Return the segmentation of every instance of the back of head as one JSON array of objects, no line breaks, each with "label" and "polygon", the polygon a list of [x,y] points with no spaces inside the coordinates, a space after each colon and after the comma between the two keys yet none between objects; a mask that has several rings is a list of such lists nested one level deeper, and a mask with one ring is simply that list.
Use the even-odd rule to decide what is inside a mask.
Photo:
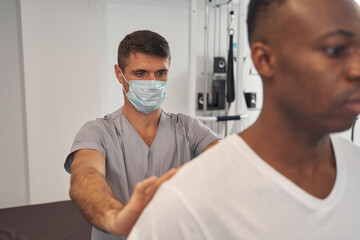
[{"label": "back of head", "polygon": [[264,23],[277,16],[273,14],[273,10],[282,4],[287,0],[250,0],[248,8],[247,22],[248,34],[248,40],[251,47],[253,42],[258,41],[267,41],[263,38],[267,35],[265,35],[260,32],[269,26]]},{"label": "back of head", "polygon": [[118,64],[123,72],[127,64],[127,60],[131,52],[132,53],[140,53],[164,58],[168,58],[170,63],[171,56],[170,52],[169,45],[166,39],[157,33],[147,30],[140,30],[129,34],[125,36],[125,37],[120,43],[118,49]]}]

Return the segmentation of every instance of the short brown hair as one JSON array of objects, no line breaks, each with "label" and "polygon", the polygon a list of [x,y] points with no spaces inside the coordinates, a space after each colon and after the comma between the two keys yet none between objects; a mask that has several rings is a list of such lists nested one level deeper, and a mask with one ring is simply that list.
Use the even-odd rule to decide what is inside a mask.
[{"label": "short brown hair", "polygon": [[127,61],[130,53],[140,53],[166,58],[168,58],[170,63],[171,57],[169,45],[166,39],[157,33],[147,30],[140,30],[129,34],[125,36],[125,37],[120,43],[118,49],[118,64],[122,71],[124,72],[127,65]]}]

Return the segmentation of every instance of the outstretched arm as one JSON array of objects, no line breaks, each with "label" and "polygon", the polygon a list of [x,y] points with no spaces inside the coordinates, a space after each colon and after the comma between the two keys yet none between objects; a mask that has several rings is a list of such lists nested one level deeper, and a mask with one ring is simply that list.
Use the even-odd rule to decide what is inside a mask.
[{"label": "outstretched arm", "polygon": [[100,151],[87,149],[83,149],[74,153],[74,160],[71,166],[71,176],[70,197],[79,208],[87,220],[99,229],[114,234],[127,236],[141,213],[153,196],[160,185],[174,175],[176,170],[172,169],[161,177],[157,179],[156,177],[151,177],[136,184],[133,194],[130,199],[128,204],[124,205],[120,200],[115,197],[105,178],[105,158]]}]

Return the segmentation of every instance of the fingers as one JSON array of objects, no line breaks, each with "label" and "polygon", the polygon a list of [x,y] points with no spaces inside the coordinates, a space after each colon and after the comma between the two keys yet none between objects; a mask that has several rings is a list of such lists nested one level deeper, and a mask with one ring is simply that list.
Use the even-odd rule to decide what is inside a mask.
[{"label": "fingers", "polygon": [[177,171],[177,169],[171,169],[163,175],[159,178],[158,178],[155,176],[150,177],[136,184],[133,195],[134,193],[136,196],[140,196],[140,195],[149,197],[153,197],[152,196],[160,186],[162,183],[168,180],[173,176],[174,176]]},{"label": "fingers", "polygon": [[177,169],[173,169],[175,168],[171,169],[159,178],[157,180],[155,184],[158,186],[159,186],[164,182],[168,180],[173,176],[174,176],[177,171]]},{"label": "fingers", "polygon": [[177,169],[171,169],[159,178],[156,181],[153,185],[149,186],[146,190],[146,194],[151,195],[153,195],[160,186],[163,183],[168,180],[173,176],[174,176],[177,171]]},{"label": "fingers", "polygon": [[155,176],[151,176],[153,177],[150,177],[136,184],[135,187],[134,192],[143,193],[145,193],[148,188],[153,185],[157,182],[157,177]]}]

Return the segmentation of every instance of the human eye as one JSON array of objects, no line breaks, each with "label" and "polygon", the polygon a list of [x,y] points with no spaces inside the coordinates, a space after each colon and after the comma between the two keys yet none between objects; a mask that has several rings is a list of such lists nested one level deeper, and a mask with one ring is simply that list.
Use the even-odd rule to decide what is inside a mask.
[{"label": "human eye", "polygon": [[167,76],[167,71],[158,71],[156,75],[158,76],[156,77],[160,77],[159,78]]},{"label": "human eye", "polygon": [[138,71],[134,72],[134,75],[138,78],[143,78],[145,76],[145,72],[143,71]]},{"label": "human eye", "polygon": [[345,45],[333,45],[335,46],[331,46],[325,47],[323,49],[324,53],[329,56],[335,58],[345,56],[348,52],[348,47]]}]

